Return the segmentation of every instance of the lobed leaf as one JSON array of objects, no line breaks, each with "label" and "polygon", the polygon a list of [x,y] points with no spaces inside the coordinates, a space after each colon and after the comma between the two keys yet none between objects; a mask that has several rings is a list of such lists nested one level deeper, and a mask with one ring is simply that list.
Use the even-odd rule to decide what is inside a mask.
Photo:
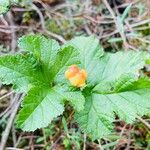
[{"label": "lobed leaf", "polygon": [[26,92],[31,88],[33,84],[39,84],[37,85],[44,84],[44,80],[40,67],[37,63],[35,59],[29,54],[17,54],[15,55],[5,55],[1,57],[0,58],[0,80],[5,84],[13,84],[16,90],[22,92]]},{"label": "lobed leaf", "polygon": [[[84,110],[76,114],[76,119],[79,124],[84,131],[92,135],[93,139],[95,139],[103,137],[108,134],[112,132],[113,124],[113,120],[114,122],[116,114],[123,120],[124,120],[128,123],[132,123],[135,119],[137,115],[142,115],[150,113],[150,100],[149,102],[150,96],[150,80],[145,78],[135,80],[130,78],[130,80],[123,80],[119,81],[120,79],[115,83],[113,81],[113,84],[108,84],[109,86],[104,90],[100,85],[94,88],[92,93],[86,102]],[[123,78],[126,79],[128,78]],[[112,90],[111,92],[109,91]]]},{"label": "lobed leaf", "polygon": [[55,60],[55,58],[60,48],[59,43],[54,40],[45,38],[44,36],[38,35],[26,35],[22,37],[21,37],[18,42],[18,45],[21,50],[25,51],[32,52],[36,59],[39,60],[44,63],[47,67],[47,69],[49,69],[51,65],[52,65]]},{"label": "lobed leaf", "polygon": [[45,127],[55,118],[63,113],[64,109],[63,103],[65,99],[66,100],[69,101],[74,107],[77,111],[83,110],[84,101],[84,97],[82,95],[80,91],[79,92],[75,92],[61,91],[60,87],[54,87],[50,89],[49,87],[44,86],[42,87],[34,87],[29,91],[27,95],[24,99],[22,107],[23,107],[19,113],[18,117],[17,118],[17,126],[21,128],[26,131],[33,131],[37,129],[37,128],[41,128]]},{"label": "lobed leaf", "polygon": [[137,74],[139,69],[143,68],[145,63],[145,54],[142,52],[136,52],[131,51],[127,52],[119,52],[111,54],[112,53],[107,53],[103,56],[100,59],[96,67],[96,71],[92,72],[92,69],[89,73],[89,78],[93,78],[95,79],[95,83],[97,83],[97,84],[103,81],[114,81],[120,77],[121,75],[126,74],[132,73],[136,75]]},{"label": "lobed leaf", "polygon": [[46,127],[52,120],[53,119],[63,113],[64,109],[63,105],[60,103],[61,98],[54,89],[50,89],[47,87],[35,87],[30,90],[25,98],[24,97],[23,107],[19,113],[18,117],[17,118],[17,126],[21,128],[25,131],[33,131],[37,129],[38,128]]}]

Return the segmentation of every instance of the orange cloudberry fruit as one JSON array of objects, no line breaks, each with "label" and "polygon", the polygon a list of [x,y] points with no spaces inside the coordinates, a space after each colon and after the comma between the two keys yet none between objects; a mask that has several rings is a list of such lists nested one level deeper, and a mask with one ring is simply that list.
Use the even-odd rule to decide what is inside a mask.
[{"label": "orange cloudberry fruit", "polygon": [[82,69],[81,71],[76,65],[73,65],[69,67],[69,68],[65,73],[66,78],[70,81],[71,85],[78,87],[83,87],[85,84],[87,78],[87,74],[86,70]]},{"label": "orange cloudberry fruit", "polygon": [[83,78],[87,79],[87,74],[86,70],[83,69],[79,72],[85,77]]},{"label": "orange cloudberry fruit", "polygon": [[78,67],[75,65],[70,66],[69,68],[65,73],[65,77],[68,79],[72,78],[74,76],[76,76],[74,75],[80,71]]}]

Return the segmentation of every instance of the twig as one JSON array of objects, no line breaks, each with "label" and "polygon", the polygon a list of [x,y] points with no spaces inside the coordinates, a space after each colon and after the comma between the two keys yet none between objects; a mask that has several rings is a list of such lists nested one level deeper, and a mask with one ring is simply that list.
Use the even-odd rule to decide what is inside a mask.
[{"label": "twig", "polygon": [[106,7],[108,9],[114,20],[115,21],[116,21],[116,17],[108,2],[107,0],[102,0]]},{"label": "twig", "polygon": [[22,134],[21,132],[18,138],[14,147],[17,147],[20,142],[22,138]]},{"label": "twig", "polygon": [[129,132],[127,143],[126,149],[124,150],[130,150],[131,138],[131,133]]},{"label": "twig", "polygon": [[9,30],[4,29],[0,29],[0,33],[1,32],[9,34],[13,33],[14,31],[13,32]]},{"label": "twig", "polygon": [[150,26],[143,26],[145,27],[139,27],[133,29],[136,31],[145,30],[150,29]]},{"label": "twig", "polygon": [[42,127],[42,131],[44,139],[44,144],[47,145],[47,138],[45,132],[45,131]]},{"label": "twig", "polygon": [[5,19],[3,15],[0,15],[0,19],[5,26],[8,26],[8,23]]},{"label": "twig", "polygon": [[0,100],[1,100],[9,96],[15,92],[13,91],[10,92],[6,94],[1,97],[0,96]]},{"label": "twig", "polygon": [[63,136],[61,135],[60,135],[51,146],[50,149],[54,149],[55,145],[60,141]]},{"label": "twig", "polygon": [[13,146],[15,147],[17,140],[15,127],[16,126],[12,125],[12,134]]},{"label": "twig", "polygon": [[0,115],[0,118],[3,117],[3,119],[8,117],[11,113],[11,110],[10,109],[13,104],[11,105],[6,109],[5,108],[5,112],[4,110]]},{"label": "twig", "polygon": [[143,25],[149,23],[150,23],[150,19],[146,19],[148,20],[144,20],[130,25],[132,28]]},{"label": "twig", "polygon": [[[58,35],[47,30],[43,31],[41,29],[41,33],[46,34],[58,40],[63,43],[67,42],[66,41],[62,36]],[[39,31],[40,31],[40,30],[39,29]]]},{"label": "twig", "polygon": [[118,33],[118,30],[116,30],[112,32],[101,36],[100,39],[106,38],[116,34]]},{"label": "twig", "polygon": [[104,20],[96,20],[89,16],[85,15],[83,15],[83,18],[87,19],[92,22],[98,24],[110,24],[114,23],[114,20],[105,20],[102,18]]},{"label": "twig", "polygon": [[36,13],[37,12],[39,16],[41,21],[41,25],[43,30],[42,32],[47,34],[57,39],[63,43],[67,42],[66,41],[64,38],[59,35],[56,34],[51,32],[46,29],[45,24],[44,18],[41,12],[35,4],[32,5],[34,6],[32,6],[35,11],[36,9]]},{"label": "twig", "polygon": [[32,7],[38,14],[40,18],[42,29],[45,30],[45,23],[44,18],[41,12],[37,6],[33,3],[32,2]]},{"label": "twig", "polygon": [[[150,23],[150,18],[149,20],[145,20],[137,23],[130,24],[130,28],[133,28],[133,30],[138,30],[139,29],[140,30],[149,29],[150,27],[147,27],[143,28],[145,27],[135,28],[136,27],[143,25],[147,23]],[[116,34],[120,32],[116,29],[116,30],[112,32],[101,36],[100,39],[106,38]],[[128,27],[125,26],[125,30],[128,30]]]},{"label": "twig", "polygon": [[100,139],[96,140],[98,141],[98,146],[99,150],[104,150],[101,144],[101,140]]},{"label": "twig", "polygon": [[116,146],[112,149],[115,150],[116,148],[116,147],[118,144],[124,133],[127,125],[125,124],[122,129],[119,136],[120,137],[117,141],[116,139]]},{"label": "twig", "polygon": [[101,149],[104,150],[107,148],[113,147],[113,146],[117,145],[118,141],[116,141],[103,145]]},{"label": "twig", "polygon": [[[16,35],[14,28],[11,28],[11,33],[12,31],[11,36],[11,40],[12,38],[11,43],[11,49],[14,54],[16,47],[17,43],[16,38],[17,40]],[[10,11],[9,11],[7,15],[9,22],[10,25],[13,26],[15,25],[13,21],[13,17]]]},{"label": "twig", "polygon": [[150,129],[150,124],[143,119],[139,116],[136,116],[136,118],[140,121],[147,127]]},{"label": "twig", "polygon": [[21,100],[23,96],[24,95],[17,95],[15,98],[16,103],[15,103],[13,108],[12,109],[12,113],[7,123],[6,129],[5,130],[2,135],[1,141],[0,150],[3,150],[4,149],[9,135],[11,127],[13,122],[18,109],[20,105]]},{"label": "twig", "polygon": [[[45,145],[43,144],[37,144],[39,145],[35,144],[34,147],[36,149],[44,149]],[[25,146],[23,150],[31,150],[31,147],[30,146],[26,146],[26,148]],[[15,150],[16,150],[16,149],[15,148]]]},{"label": "twig", "polygon": [[65,3],[54,6],[53,11],[57,11],[61,9],[64,9],[65,7],[69,7],[73,9],[76,7],[77,7],[75,3],[73,6],[71,2],[70,4],[68,0],[68,3]]},{"label": "twig", "polygon": [[[0,25],[0,29],[1,28],[6,30],[7,29],[11,30],[9,29],[14,28],[15,32],[16,31],[19,29],[29,29],[31,27],[27,26],[21,26],[15,25],[11,26],[11,25],[8,26],[4,25]],[[13,32],[8,32],[11,33]]]},{"label": "twig", "polygon": [[91,35],[92,33],[92,32],[89,28],[87,24],[84,26],[84,28],[88,35]]},{"label": "twig", "polygon": [[86,150],[86,139],[87,135],[85,133],[84,135],[84,141],[83,146],[83,150]]},{"label": "twig", "polygon": [[109,11],[113,18],[116,25],[116,27],[120,34],[123,40],[124,45],[127,50],[128,48],[128,44],[126,40],[125,33],[121,31],[118,30],[118,29],[120,25],[120,23],[118,21],[116,16],[110,6],[107,0],[102,0],[105,5]]}]

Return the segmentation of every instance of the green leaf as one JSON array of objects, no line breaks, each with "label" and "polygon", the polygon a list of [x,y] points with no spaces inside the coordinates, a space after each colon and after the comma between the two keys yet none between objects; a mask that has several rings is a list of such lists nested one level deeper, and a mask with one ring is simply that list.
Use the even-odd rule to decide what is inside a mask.
[{"label": "green leaf", "polygon": [[146,59],[145,63],[148,65],[150,65],[150,58]]},{"label": "green leaf", "polygon": [[22,92],[26,92],[30,89],[33,84],[44,84],[44,81],[41,70],[36,61],[32,56],[33,55],[25,54],[19,54],[15,55],[5,55],[1,57],[0,58],[0,80],[1,80],[3,84],[13,84],[16,90]]},{"label": "green leaf", "polygon": [[[55,84],[57,84],[57,80],[62,79],[66,81],[65,76],[64,78],[64,73],[68,66],[72,65],[72,63],[79,64],[78,53],[74,48],[70,46],[63,48],[59,49],[58,43],[53,40],[49,40],[42,36],[38,35],[29,35],[22,37],[19,41],[19,48],[31,54],[33,58],[40,67],[41,68],[35,68],[36,71],[41,70],[41,77],[39,76],[39,79],[44,79],[41,84],[33,84],[33,88],[29,91],[27,96],[25,97],[22,110],[19,113],[17,121],[18,126],[24,130],[28,131],[32,131],[38,128],[45,127],[50,123],[52,119],[59,115],[63,113],[63,105],[67,100],[74,108],[74,109],[78,111],[83,110],[85,101],[83,96],[80,91],[72,92],[67,88],[67,89],[60,85],[52,87]],[[33,75],[40,75],[35,72],[34,71]],[[35,119],[38,115],[39,120]],[[18,64],[18,67],[21,67],[21,64]],[[26,70],[28,73],[27,69]]]},{"label": "green leaf", "polygon": [[48,68],[50,68],[51,65],[54,61],[57,53],[60,48],[59,43],[54,40],[45,38],[44,36],[40,35],[26,35],[22,37],[21,37],[18,42],[18,45],[21,50],[26,51],[32,52],[34,54],[35,58],[39,60],[44,63],[47,67]]},{"label": "green leaf", "polygon": [[123,74],[123,75],[119,77],[119,79],[114,80],[116,81],[107,81],[105,80],[96,85],[93,89],[94,92],[101,94],[109,94],[116,93],[122,91],[128,87],[128,86],[132,85],[135,80],[139,78],[138,77],[132,74]]},{"label": "green leaf", "polygon": [[84,109],[85,99],[83,95],[82,96],[81,92],[77,91],[73,91],[75,92],[71,92],[61,93],[65,95],[62,95],[65,99],[66,100],[71,103],[69,104],[72,105],[77,112],[78,110],[78,112]]},{"label": "green leaf", "polygon": [[12,4],[13,3],[18,3],[20,1],[18,0],[10,0]]},{"label": "green leaf", "polygon": [[57,82],[61,83],[62,81],[62,83],[66,81],[64,74],[65,72],[68,68],[70,66],[74,64],[78,64],[76,65],[80,64],[79,57],[78,58],[79,54],[78,51],[76,51],[72,46],[69,46],[62,48],[57,55],[56,59],[53,66],[50,69],[50,79],[55,81],[57,84]]},{"label": "green leaf", "polygon": [[132,123],[135,119],[137,115],[142,115],[150,113],[150,100],[149,102],[150,96],[150,79],[144,78],[138,79],[136,80],[127,76],[125,77],[121,77],[123,78],[117,80],[117,82],[109,83],[104,82],[109,86],[105,86],[105,91],[103,87],[104,85],[103,83],[94,88],[92,94],[87,99],[84,110],[76,114],[76,119],[80,126],[81,126],[82,130],[92,135],[92,138],[95,139],[103,137],[107,135],[112,132],[113,126],[113,122],[115,118],[116,113],[121,119],[126,121],[128,123]]},{"label": "green leaf", "polygon": [[95,75],[97,82],[98,83],[100,83],[102,81],[114,81],[120,77],[120,76],[124,74],[128,74],[132,73],[136,75],[137,74],[139,69],[143,68],[145,63],[145,53],[141,52],[132,52],[134,51],[123,52],[119,51],[121,52],[113,53],[115,54],[107,53],[102,57],[100,59],[98,64],[97,65],[97,71],[93,72],[95,73],[93,76]]},{"label": "green leaf", "polygon": [[[55,79],[53,78],[59,78],[64,81],[64,72],[67,67],[73,64],[77,64],[79,63],[79,59],[77,58],[78,54],[78,53],[73,47],[69,46],[65,47],[60,49],[59,43],[54,40],[50,40],[40,35],[26,35],[28,36],[23,36],[23,37],[19,39],[19,48],[22,50],[32,52],[36,59],[39,60],[40,63],[42,63],[44,74],[48,74],[47,79],[48,77],[49,82],[51,82]],[[58,76],[60,77],[57,77]]]},{"label": "green leaf", "polygon": [[110,43],[114,43],[121,42],[124,40],[121,38],[111,38],[107,41]]},{"label": "green leaf", "polygon": [[4,13],[8,10],[9,4],[9,0],[0,0],[0,14]]},{"label": "green leaf", "polygon": [[69,40],[69,44],[76,48],[79,52],[80,53],[80,57],[83,67],[86,67],[84,68],[88,67],[89,63],[91,63],[92,59],[99,58],[104,54],[103,48],[102,47],[99,43],[99,42],[100,41],[93,36],[87,37],[79,36],[81,37],[77,37],[73,39],[70,42]]},{"label": "green leaf", "polygon": [[124,22],[124,21],[128,14],[131,9],[132,5],[133,4],[129,4],[124,11],[121,17],[122,22]]},{"label": "green leaf", "polygon": [[[91,37],[86,37],[82,42],[81,38],[76,38],[71,41],[78,51],[80,52],[81,66],[85,67],[88,73],[88,86],[83,91],[86,100],[85,103],[85,108],[82,112],[76,113],[76,119],[80,126],[81,126],[82,130],[92,135],[93,139],[99,138],[111,133],[113,126],[113,122],[115,119],[115,114],[119,115],[120,118],[127,121],[127,122],[131,122],[135,119],[137,114],[142,115],[149,112],[150,104],[149,100],[150,96],[148,93],[150,92],[148,85],[150,80],[145,80],[144,85],[141,81],[142,79],[138,80],[139,75],[138,71],[144,67],[146,58],[147,58],[147,54],[143,52],[136,52],[132,51],[124,52],[121,51],[116,53],[101,53],[100,57],[97,57],[99,52],[99,47],[96,52],[96,45],[92,47],[88,46],[93,44],[89,42],[91,42]],[[92,91],[87,89],[91,87]],[[88,41],[88,43],[85,42]],[[90,49],[87,48],[90,47]],[[127,98],[127,100],[124,99]]]},{"label": "green leaf", "polygon": [[[86,97],[86,101],[84,110],[80,112],[75,114],[75,119],[79,125],[83,132],[84,132],[92,136],[93,139],[97,139],[109,134],[112,131],[113,127],[112,123],[114,120],[114,118],[112,117],[107,116],[106,107],[105,105],[108,104],[103,100],[99,99],[95,99],[93,94],[92,96]],[[101,100],[104,104],[100,103]]]},{"label": "green leaf", "polygon": [[76,111],[80,111],[84,109],[85,98],[84,97],[81,92],[82,91],[72,91],[67,88],[64,86],[57,86],[56,89],[57,93],[60,94],[63,99],[63,102],[67,101],[71,103],[69,104],[72,105]]},{"label": "green leaf", "polygon": [[[41,63],[42,63],[43,70],[44,74],[50,74],[50,69],[53,64],[55,60],[55,58],[60,48],[59,43],[54,40],[50,39],[50,40],[41,35],[28,35],[20,38],[18,42],[19,44],[19,48],[24,51],[32,52],[36,59]],[[47,76],[48,79],[46,80],[50,80],[51,79]]]},{"label": "green leaf", "polygon": [[45,87],[35,87],[29,91],[26,97],[24,98],[23,107],[19,114],[17,118],[17,126],[21,128],[25,131],[33,131],[37,129],[38,128],[46,127],[52,120],[54,118],[58,116],[63,113],[64,109],[63,105],[61,103],[61,98],[54,89],[50,89]]},{"label": "green leaf", "polygon": [[79,90],[78,92],[61,91],[59,91],[63,89],[62,88],[55,86],[57,87],[50,88],[46,86],[40,87],[34,87],[29,91],[27,95],[24,99],[23,103],[23,107],[19,113],[18,117],[17,118],[17,126],[21,128],[26,131],[33,131],[37,129],[38,128],[46,127],[52,120],[63,113],[64,109],[63,103],[67,100],[67,101],[71,102],[71,105],[73,105],[77,111],[83,110],[84,100],[84,98]]},{"label": "green leaf", "polygon": [[0,14],[6,13],[8,10],[11,3],[17,3],[19,1],[17,0],[0,0]]},{"label": "green leaf", "polygon": [[124,33],[125,30],[122,18],[119,16],[116,17],[117,23],[117,27],[119,31],[119,33]]}]

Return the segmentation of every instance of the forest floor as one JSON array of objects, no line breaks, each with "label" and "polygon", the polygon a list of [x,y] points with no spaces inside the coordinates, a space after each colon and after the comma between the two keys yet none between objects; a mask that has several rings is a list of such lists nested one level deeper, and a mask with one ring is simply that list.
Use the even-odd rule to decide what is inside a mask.
[{"label": "forest floor", "polygon": [[[110,52],[114,51],[127,50],[131,49],[134,51],[146,51],[150,52],[150,0],[32,0],[21,0],[19,4],[12,5],[6,14],[0,16],[0,55],[18,52],[17,39],[23,35],[31,33],[39,33],[51,38],[53,38],[60,42],[61,44],[75,36],[84,35],[95,35],[100,41],[105,50]],[[36,130],[35,132],[24,132],[16,128],[14,119],[19,108],[20,100],[21,99],[19,95],[13,92],[10,86],[5,86],[0,84],[0,137],[3,143],[7,150],[43,150],[100,150],[150,150],[150,116],[143,116],[143,118],[139,118],[134,124],[127,124],[119,119],[115,123],[115,128],[116,134],[107,137],[100,140],[92,141],[88,135],[82,133],[81,131],[70,114],[70,107],[67,108],[64,114],[65,118],[61,116],[53,121],[49,126],[43,129]],[[150,70],[149,66],[145,66],[144,71],[146,75],[150,76]]]}]

